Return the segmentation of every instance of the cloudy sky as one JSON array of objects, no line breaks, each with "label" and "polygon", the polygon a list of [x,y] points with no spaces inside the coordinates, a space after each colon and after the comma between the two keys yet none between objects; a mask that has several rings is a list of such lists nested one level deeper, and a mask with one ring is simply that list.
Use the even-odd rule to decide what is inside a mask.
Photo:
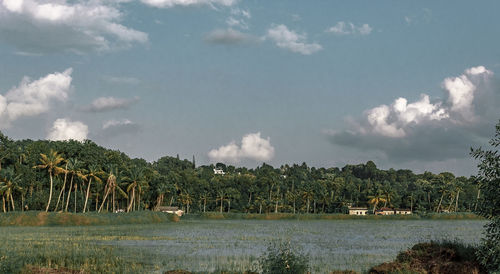
[{"label": "cloudy sky", "polygon": [[0,0],[0,130],[14,139],[90,139],[101,145],[152,161],[164,155],[177,155],[190,159],[194,154],[198,164],[221,162],[252,167],[264,162],[277,166],[287,163],[306,163],[320,167],[342,166],[374,160],[380,168],[409,168],[417,172],[449,170],[463,176],[475,173],[475,165],[468,155],[469,147],[486,144],[500,116],[500,32],[499,1],[374,1],[126,0]]}]

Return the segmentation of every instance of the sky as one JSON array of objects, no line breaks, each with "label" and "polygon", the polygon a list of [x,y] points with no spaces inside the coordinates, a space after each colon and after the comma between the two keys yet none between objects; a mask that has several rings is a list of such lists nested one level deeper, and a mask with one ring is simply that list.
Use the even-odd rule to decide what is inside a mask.
[{"label": "sky", "polygon": [[374,161],[379,168],[410,169],[418,173],[447,171],[466,176],[476,173],[476,164],[469,156],[470,147],[485,146],[494,133],[494,126],[500,119],[500,34],[500,1],[400,1],[184,0],[0,0],[0,131],[14,139],[84,140],[89,138],[100,145],[151,161],[166,155],[190,159],[194,155],[198,165],[221,162],[241,166],[254,167],[264,162],[276,166],[304,162],[317,167],[337,167]]}]

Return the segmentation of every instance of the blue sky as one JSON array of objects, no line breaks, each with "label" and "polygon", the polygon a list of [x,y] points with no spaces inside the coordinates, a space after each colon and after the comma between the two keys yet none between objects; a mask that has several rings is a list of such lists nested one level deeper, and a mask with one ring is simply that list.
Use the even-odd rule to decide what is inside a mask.
[{"label": "blue sky", "polygon": [[373,160],[381,168],[409,168],[417,172],[449,170],[460,175],[470,175],[476,171],[468,153],[469,147],[485,144],[493,133],[494,125],[500,117],[499,103],[500,43],[500,3],[496,1],[270,1],[218,0],[74,0],[0,0],[0,131],[16,139],[91,139],[100,144],[152,161],[164,155],[196,156],[199,165],[218,161],[252,167],[264,162],[276,165],[306,162],[312,165],[330,167]]}]

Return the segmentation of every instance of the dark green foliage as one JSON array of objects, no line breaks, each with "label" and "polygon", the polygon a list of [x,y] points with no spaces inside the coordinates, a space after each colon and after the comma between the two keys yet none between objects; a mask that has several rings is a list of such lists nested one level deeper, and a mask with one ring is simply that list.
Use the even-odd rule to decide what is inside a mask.
[{"label": "dark green foliage", "polygon": [[486,225],[486,236],[482,241],[482,245],[478,252],[478,256],[481,263],[491,272],[500,272],[500,154],[499,150],[500,144],[500,121],[496,126],[496,131],[495,136],[490,140],[491,150],[484,150],[481,148],[471,150],[471,155],[480,161],[478,167],[479,173],[476,179],[480,187],[482,198],[477,209],[478,214],[490,220],[490,223]]},{"label": "dark green foliage", "polygon": [[[385,206],[397,208],[412,209],[422,216],[445,210],[451,212],[471,212],[479,206],[477,198],[478,186],[472,178],[456,177],[449,172],[415,174],[409,170],[380,170],[371,160],[365,164],[347,165],[341,169],[309,167],[306,163],[281,166],[277,168],[264,163],[254,169],[223,164],[200,166],[193,165],[194,160],[182,160],[177,157],[164,156],[152,163],[139,159],[131,159],[123,153],[101,147],[91,141],[55,141],[11,140],[0,134],[0,168],[14,171],[21,179],[18,186],[23,190],[12,192],[13,201],[6,200],[5,211],[35,210],[43,210],[48,203],[50,186],[48,171],[32,168],[40,163],[40,154],[47,154],[51,150],[58,152],[65,160],[58,166],[65,169],[70,159],[77,160],[79,164],[75,171],[69,164],[70,171],[64,184],[64,173],[53,174],[53,197],[48,211],[55,211],[82,212],[85,203],[91,166],[98,172],[99,181],[93,176],[86,208],[91,211],[111,212],[118,210],[150,210],[160,206],[176,206],[188,213],[211,212],[269,214],[283,213],[296,214],[344,214],[349,205],[373,208],[369,201],[373,197],[379,197],[387,201],[377,204],[378,208]],[[213,168],[223,169],[225,175],[214,174]],[[131,179],[132,174],[138,175],[135,181]],[[4,211],[0,204],[0,211]]]},{"label": "dark green foliage", "polygon": [[298,274],[307,273],[309,269],[309,260],[307,256],[296,250],[299,248],[292,249],[291,243],[274,243],[270,245],[265,253],[260,257],[259,261],[261,270],[263,274],[283,274],[287,273],[294,274]]}]

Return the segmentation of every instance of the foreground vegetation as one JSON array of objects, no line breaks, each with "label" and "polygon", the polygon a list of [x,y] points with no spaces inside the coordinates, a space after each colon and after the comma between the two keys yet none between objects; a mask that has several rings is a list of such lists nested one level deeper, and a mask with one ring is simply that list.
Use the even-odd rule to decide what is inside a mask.
[{"label": "foreground vegetation", "polygon": [[[362,272],[374,266],[394,259],[400,251],[405,250],[418,243],[444,238],[453,239],[457,238],[468,244],[478,244],[485,220],[435,220],[351,219],[337,221],[325,220],[234,220],[188,219],[183,218],[178,222],[169,221],[155,224],[141,224],[82,226],[0,226],[0,273],[15,273],[28,265],[39,267],[64,268],[76,270],[84,270],[88,273],[120,273],[129,271],[122,266],[130,266],[130,273],[162,273],[169,270],[182,269],[197,273],[212,273],[223,270],[240,273],[249,270],[258,271],[260,258],[270,244],[276,242],[290,242],[291,249],[308,255],[310,271],[314,273],[327,273],[334,270],[351,270]],[[88,215],[107,216],[102,214],[76,214],[83,216]]]}]

